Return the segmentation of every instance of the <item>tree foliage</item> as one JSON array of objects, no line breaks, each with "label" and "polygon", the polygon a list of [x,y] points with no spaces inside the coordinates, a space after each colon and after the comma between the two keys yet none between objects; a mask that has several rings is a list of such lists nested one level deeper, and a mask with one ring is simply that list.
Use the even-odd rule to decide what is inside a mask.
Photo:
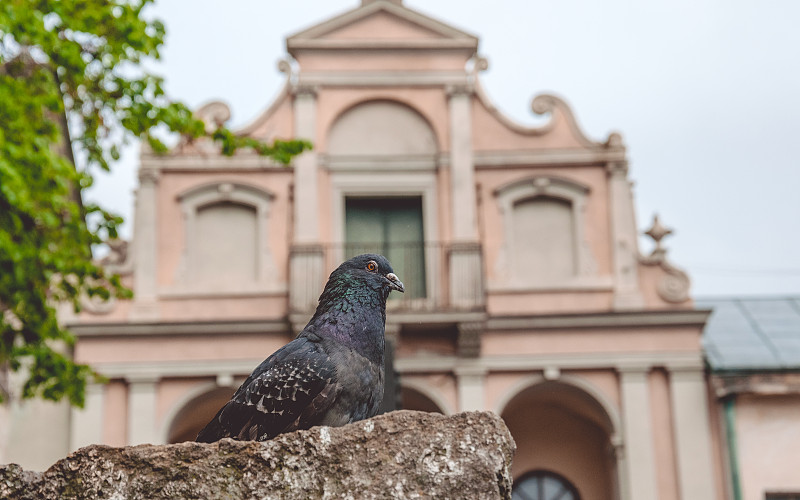
[{"label": "tree foliage", "polygon": [[[95,376],[90,367],[72,362],[68,348],[75,340],[57,320],[56,304],[68,304],[78,312],[85,297],[130,297],[117,275],[111,275],[91,259],[91,247],[116,236],[121,219],[95,204],[83,204],[81,193],[92,185],[92,172],[98,168],[108,170],[119,157],[122,145],[132,138],[145,139],[156,153],[168,149],[154,132],[165,128],[192,140],[209,135],[187,106],[166,98],[161,79],[144,70],[143,60],[158,59],[165,32],[163,24],[142,12],[152,0],[5,0],[0,3],[0,235],[0,369],[18,370],[24,366],[27,374],[21,397],[66,398],[74,405],[83,405],[85,384]],[[249,148],[284,163],[311,145],[302,141],[276,141],[273,145],[237,136],[222,127],[210,134],[224,154],[233,155],[238,148]],[[8,397],[5,388],[0,387],[0,399]]]}]

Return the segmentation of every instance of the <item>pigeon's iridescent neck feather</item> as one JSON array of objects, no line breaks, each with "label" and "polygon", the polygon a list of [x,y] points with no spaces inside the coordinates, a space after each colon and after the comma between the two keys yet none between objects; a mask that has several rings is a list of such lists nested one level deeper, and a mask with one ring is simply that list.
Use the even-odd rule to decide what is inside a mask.
[{"label": "pigeon's iridescent neck feather", "polygon": [[384,350],[385,312],[389,291],[377,280],[370,282],[359,279],[347,272],[343,272],[331,276],[320,298],[318,307],[309,324],[315,332],[324,332],[325,337],[332,338],[347,345],[373,360],[382,359]]}]

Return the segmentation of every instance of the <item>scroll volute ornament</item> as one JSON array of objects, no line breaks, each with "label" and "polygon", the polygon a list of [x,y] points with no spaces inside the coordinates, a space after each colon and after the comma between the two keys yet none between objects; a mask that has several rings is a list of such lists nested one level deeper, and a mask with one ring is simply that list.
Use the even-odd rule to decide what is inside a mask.
[{"label": "scroll volute ornament", "polygon": [[656,214],[650,228],[643,232],[655,241],[655,247],[649,256],[640,256],[639,260],[642,264],[650,266],[659,266],[666,274],[657,285],[657,294],[665,301],[671,303],[682,303],[690,299],[689,291],[691,283],[688,274],[667,260],[667,249],[663,247],[662,240],[667,236],[673,233],[673,230],[663,225]]}]

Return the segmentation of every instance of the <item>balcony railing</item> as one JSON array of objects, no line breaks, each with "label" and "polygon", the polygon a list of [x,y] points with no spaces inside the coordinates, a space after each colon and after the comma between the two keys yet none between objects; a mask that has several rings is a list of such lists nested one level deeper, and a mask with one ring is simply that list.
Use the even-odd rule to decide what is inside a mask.
[{"label": "balcony railing", "polygon": [[318,298],[329,275],[340,263],[349,258],[362,253],[380,253],[389,259],[396,273],[406,286],[406,294],[392,293],[387,308],[398,311],[421,312],[437,312],[482,310],[484,306],[484,293],[481,248],[478,244],[404,243],[400,244],[331,244],[297,245],[292,248],[290,260],[290,306],[293,312],[309,312],[315,309]]}]

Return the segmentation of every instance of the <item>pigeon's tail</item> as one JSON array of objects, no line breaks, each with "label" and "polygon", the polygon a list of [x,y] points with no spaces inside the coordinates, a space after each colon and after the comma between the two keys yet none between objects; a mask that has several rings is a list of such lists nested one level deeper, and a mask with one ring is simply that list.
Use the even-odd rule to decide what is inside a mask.
[{"label": "pigeon's tail", "polygon": [[221,424],[218,418],[215,417],[199,432],[195,440],[197,442],[212,443],[230,435]]}]

